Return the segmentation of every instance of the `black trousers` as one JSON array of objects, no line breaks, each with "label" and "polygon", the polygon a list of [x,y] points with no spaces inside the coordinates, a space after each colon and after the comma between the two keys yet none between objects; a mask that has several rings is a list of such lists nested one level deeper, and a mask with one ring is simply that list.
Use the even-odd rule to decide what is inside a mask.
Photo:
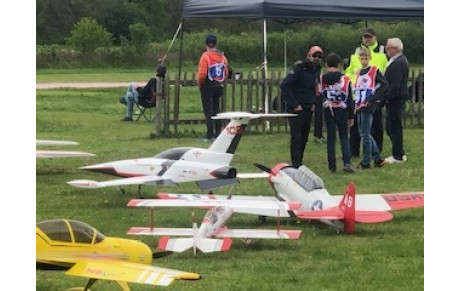
[{"label": "black trousers", "polygon": [[315,109],[314,126],[314,136],[317,138],[322,138],[323,136],[323,113],[322,98],[318,97],[315,105]]},{"label": "black trousers", "polygon": [[405,108],[405,102],[396,102],[394,103],[390,103],[386,104],[386,114],[387,118],[386,121],[386,125],[387,133],[390,138],[392,145],[392,154],[394,158],[401,161],[404,154],[405,156],[405,152],[403,148],[403,136],[402,123],[403,115]]},{"label": "black trousers", "polygon": [[214,116],[220,112],[220,99],[224,89],[220,86],[207,86],[205,85],[200,88],[201,92],[201,95],[203,110],[206,120],[206,138],[210,139],[214,137],[215,139],[219,135],[221,131],[221,127],[222,123],[221,120],[214,120],[210,117]]},{"label": "black trousers", "polygon": [[311,123],[313,113],[311,110],[311,105],[302,105],[304,109],[300,112],[295,112],[298,116],[289,118],[290,131],[291,135],[291,148],[290,146],[291,153],[291,157],[292,165],[297,168],[302,164],[304,152],[308,139]]},{"label": "black trousers", "polygon": [[[378,106],[375,111],[373,115],[373,121],[371,130],[371,134],[375,141],[381,153],[383,149],[383,121],[382,106]],[[359,132],[358,120],[357,119],[357,113],[354,116],[354,125],[350,129],[350,150],[351,156],[359,157],[360,153],[360,144],[361,138]]]}]

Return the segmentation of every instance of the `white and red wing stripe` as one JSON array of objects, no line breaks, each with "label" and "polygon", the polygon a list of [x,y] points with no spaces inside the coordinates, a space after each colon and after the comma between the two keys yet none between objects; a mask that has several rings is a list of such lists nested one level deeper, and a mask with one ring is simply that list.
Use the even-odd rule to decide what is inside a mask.
[{"label": "white and red wing stripe", "polygon": [[232,238],[255,238],[255,239],[259,238],[272,239],[298,239],[302,231],[300,230],[280,230],[254,229],[228,229],[224,228],[215,233],[215,236],[221,238],[227,237]]},{"label": "white and red wing stripe", "polygon": [[300,202],[265,201],[258,201],[226,200],[194,200],[172,199],[133,199],[126,205],[132,207],[217,207],[219,206],[232,208],[234,212],[253,213],[250,211],[267,210],[284,210],[289,211],[296,210],[301,206]]},{"label": "white and red wing stripe", "polygon": [[159,228],[155,227],[153,228],[145,227],[131,227],[127,233],[127,234],[134,235],[159,235],[164,236],[168,235],[177,236],[193,236],[193,229],[191,228]]}]

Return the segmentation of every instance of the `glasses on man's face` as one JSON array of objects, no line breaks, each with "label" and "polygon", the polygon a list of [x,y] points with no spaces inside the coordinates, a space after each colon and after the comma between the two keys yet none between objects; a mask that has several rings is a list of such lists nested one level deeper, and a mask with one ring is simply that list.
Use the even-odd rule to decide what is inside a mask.
[{"label": "glasses on man's face", "polygon": [[312,57],[315,58],[321,59],[323,56],[320,54],[313,54]]}]

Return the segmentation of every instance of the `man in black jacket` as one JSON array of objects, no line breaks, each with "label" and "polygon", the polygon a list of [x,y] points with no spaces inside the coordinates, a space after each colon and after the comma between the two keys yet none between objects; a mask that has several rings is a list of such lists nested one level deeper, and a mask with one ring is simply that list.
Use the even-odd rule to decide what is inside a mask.
[{"label": "man in black jacket", "polygon": [[290,146],[292,165],[295,167],[302,165],[303,155],[308,139],[311,123],[312,115],[315,110],[315,104],[318,97],[318,90],[319,78],[321,67],[320,63],[323,55],[323,51],[321,47],[317,46],[312,46],[308,52],[307,59],[303,62],[294,66],[284,79],[280,86],[282,98],[286,105],[286,112],[297,114],[297,116],[289,118],[291,137],[291,146]]},{"label": "man in black jacket", "polygon": [[385,92],[386,120],[386,127],[387,133],[391,140],[392,144],[392,155],[384,160],[390,164],[403,162],[407,160],[403,146],[403,139],[402,120],[406,102],[408,98],[408,91],[407,84],[409,73],[409,63],[406,57],[403,53],[403,42],[398,38],[391,38],[387,40],[386,47],[387,54],[389,58],[389,64],[384,75],[389,84],[389,89]]}]

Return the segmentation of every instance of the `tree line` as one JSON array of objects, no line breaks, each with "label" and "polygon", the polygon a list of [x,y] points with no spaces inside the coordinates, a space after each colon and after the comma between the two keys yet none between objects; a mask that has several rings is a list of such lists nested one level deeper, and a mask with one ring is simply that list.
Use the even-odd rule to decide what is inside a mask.
[{"label": "tree line", "polygon": [[[179,24],[181,1],[155,0],[63,0],[59,1],[45,0],[37,0],[36,47],[36,68],[101,67],[151,67],[166,51]],[[267,55],[270,63],[281,66],[284,61],[285,45],[289,64],[305,57],[305,53],[310,45],[321,45],[326,53],[334,51],[344,58],[349,56],[360,42],[360,36],[366,24],[362,22],[347,24],[331,22],[311,22],[287,24],[268,21],[268,50]],[[185,63],[195,64],[204,48],[204,40],[207,33],[215,33],[219,39],[219,47],[233,63],[257,65],[261,62],[262,40],[262,21],[193,19],[185,21],[183,28],[184,34],[183,59]],[[424,21],[375,22],[366,23],[376,30],[379,42],[384,45],[388,37],[400,37],[405,45],[405,53],[411,62],[423,65],[424,47]],[[179,62],[179,43],[177,39],[168,56],[168,62]]]}]

